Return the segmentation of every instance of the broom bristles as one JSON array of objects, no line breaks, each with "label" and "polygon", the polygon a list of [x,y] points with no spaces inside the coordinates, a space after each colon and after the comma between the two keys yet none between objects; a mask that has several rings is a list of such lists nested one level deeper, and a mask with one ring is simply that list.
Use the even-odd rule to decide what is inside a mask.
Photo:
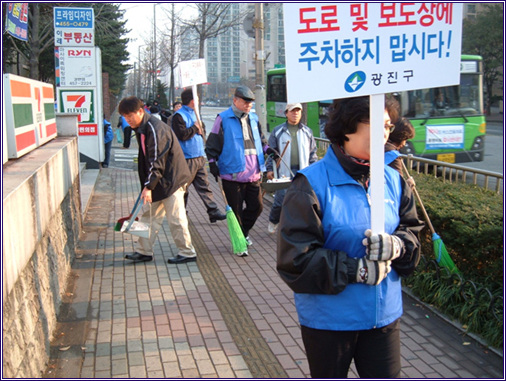
[{"label": "broom bristles", "polygon": [[232,247],[234,254],[239,254],[247,251],[247,243],[241,228],[237,219],[232,209],[228,205],[226,209],[226,214],[227,224],[230,236]]},{"label": "broom bristles", "polygon": [[459,272],[455,264],[451,258],[442,240],[438,234],[434,233],[432,237],[434,250],[436,256],[436,260],[440,265],[445,267],[452,273],[457,273]]}]

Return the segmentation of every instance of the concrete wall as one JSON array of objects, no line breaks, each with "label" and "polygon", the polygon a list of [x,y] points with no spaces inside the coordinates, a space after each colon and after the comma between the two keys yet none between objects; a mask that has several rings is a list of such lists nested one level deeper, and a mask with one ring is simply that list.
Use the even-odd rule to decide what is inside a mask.
[{"label": "concrete wall", "polygon": [[[3,253],[2,257],[3,287],[3,378],[29,378],[40,377],[48,362],[50,343],[57,321],[57,316],[75,255],[75,250],[82,225],[79,174],[79,154],[77,136],[59,137],[19,159],[10,161],[3,165]],[[77,118],[73,123],[77,131]]]}]

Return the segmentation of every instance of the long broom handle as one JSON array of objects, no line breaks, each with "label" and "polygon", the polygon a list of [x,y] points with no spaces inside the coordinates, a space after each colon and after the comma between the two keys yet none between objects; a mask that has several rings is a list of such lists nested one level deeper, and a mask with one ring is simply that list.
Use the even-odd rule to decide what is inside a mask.
[{"label": "long broom handle", "polygon": [[[433,235],[435,231],[425,208],[418,192],[416,188],[413,184],[412,189],[416,197],[424,215],[427,222],[430,230]],[[412,178],[409,173],[408,170],[405,165],[403,160],[401,158],[401,163],[404,170],[405,171],[408,178]]]},{"label": "long broom handle", "polygon": [[223,191],[222,181],[221,177],[218,176],[218,178],[217,182],[221,192],[226,206],[229,206],[224,190]]}]

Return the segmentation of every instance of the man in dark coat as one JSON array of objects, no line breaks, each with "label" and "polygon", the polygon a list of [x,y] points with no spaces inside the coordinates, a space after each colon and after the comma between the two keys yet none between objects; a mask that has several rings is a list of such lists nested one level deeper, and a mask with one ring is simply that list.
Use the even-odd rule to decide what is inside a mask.
[{"label": "man in dark coat", "polygon": [[151,261],[153,257],[153,245],[166,213],[170,230],[179,252],[175,257],[169,259],[168,263],[180,263],[196,261],[196,253],[192,244],[188,226],[188,222],[183,198],[187,185],[190,180],[190,173],[181,148],[177,138],[170,127],[158,119],[145,112],[142,101],[136,97],[132,96],[123,99],[118,106],[119,113],[124,116],[131,128],[135,130],[139,148],[138,161],[138,172],[141,183],[142,191],[141,197],[145,203],[150,203],[150,208],[141,216],[141,222],[150,223],[151,231],[149,238],[139,238],[135,253],[126,255],[125,258],[135,261]]}]

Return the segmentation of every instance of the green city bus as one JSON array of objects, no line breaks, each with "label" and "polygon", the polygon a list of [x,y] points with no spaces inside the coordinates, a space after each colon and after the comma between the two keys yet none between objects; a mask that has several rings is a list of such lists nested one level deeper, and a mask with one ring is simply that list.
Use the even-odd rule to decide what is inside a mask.
[{"label": "green city bus", "polygon": [[[399,92],[391,94],[399,100],[401,108],[401,114],[410,120],[416,131],[415,138],[408,141],[401,153],[452,163],[483,161],[486,124],[483,108],[483,65],[481,56],[461,55],[461,68],[460,85]],[[270,131],[286,120],[284,113],[286,102],[286,73],[285,68],[278,68],[267,71],[267,130]],[[308,102],[304,106],[306,124],[312,129],[315,137],[325,138],[323,130],[332,100],[325,100],[316,102]]]}]

